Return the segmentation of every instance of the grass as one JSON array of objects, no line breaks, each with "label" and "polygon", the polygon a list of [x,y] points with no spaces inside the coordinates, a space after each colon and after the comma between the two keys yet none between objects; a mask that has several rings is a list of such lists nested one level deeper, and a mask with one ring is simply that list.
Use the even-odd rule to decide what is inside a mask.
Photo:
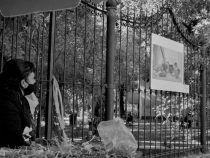
[{"label": "grass", "polygon": [[184,158],[210,158],[210,153],[202,154],[203,153],[199,153],[197,154],[192,154],[187,156],[181,157]]}]

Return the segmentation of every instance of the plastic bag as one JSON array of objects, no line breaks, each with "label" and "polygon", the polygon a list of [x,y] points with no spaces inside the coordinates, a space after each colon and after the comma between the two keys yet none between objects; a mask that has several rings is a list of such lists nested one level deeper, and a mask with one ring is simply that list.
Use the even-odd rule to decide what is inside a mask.
[{"label": "plastic bag", "polygon": [[104,142],[105,148],[107,152],[108,152],[114,149],[114,150],[118,150],[123,152],[127,154],[128,156],[133,157],[135,156],[137,147],[137,143],[134,137],[131,132],[124,124],[123,120],[122,120],[119,118],[115,118],[114,120],[104,121],[103,121],[99,124],[97,128],[100,136]]}]

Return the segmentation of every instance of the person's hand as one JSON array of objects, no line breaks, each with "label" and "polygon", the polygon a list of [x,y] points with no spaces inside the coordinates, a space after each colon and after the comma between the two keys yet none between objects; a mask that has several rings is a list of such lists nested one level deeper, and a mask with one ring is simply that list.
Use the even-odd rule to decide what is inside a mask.
[{"label": "person's hand", "polygon": [[26,142],[29,142],[31,137],[31,135],[29,134],[32,130],[31,126],[29,129],[29,127],[25,127],[24,131],[23,132],[23,137]]},{"label": "person's hand", "polygon": [[23,136],[25,134],[29,134],[32,130],[31,126],[30,128],[26,126],[23,132]]}]

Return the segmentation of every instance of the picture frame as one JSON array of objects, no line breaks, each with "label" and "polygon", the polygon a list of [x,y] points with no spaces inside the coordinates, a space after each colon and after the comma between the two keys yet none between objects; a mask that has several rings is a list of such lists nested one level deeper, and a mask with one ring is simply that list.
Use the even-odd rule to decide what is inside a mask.
[{"label": "picture frame", "polygon": [[184,46],[183,44],[164,37],[160,36],[156,34],[152,34],[151,39],[152,37],[151,44],[151,59],[150,80],[150,87],[151,89],[167,91],[189,93],[189,86],[184,84]]}]

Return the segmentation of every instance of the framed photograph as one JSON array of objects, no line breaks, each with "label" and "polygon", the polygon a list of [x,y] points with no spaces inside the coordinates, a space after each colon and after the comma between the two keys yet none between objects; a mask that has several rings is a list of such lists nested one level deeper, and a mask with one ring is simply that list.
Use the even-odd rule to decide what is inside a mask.
[{"label": "framed photograph", "polygon": [[151,51],[151,62],[150,81],[150,85],[151,89],[161,90],[178,92],[189,93],[189,86],[184,84],[184,45],[175,41],[171,40],[155,34],[152,34]]}]

